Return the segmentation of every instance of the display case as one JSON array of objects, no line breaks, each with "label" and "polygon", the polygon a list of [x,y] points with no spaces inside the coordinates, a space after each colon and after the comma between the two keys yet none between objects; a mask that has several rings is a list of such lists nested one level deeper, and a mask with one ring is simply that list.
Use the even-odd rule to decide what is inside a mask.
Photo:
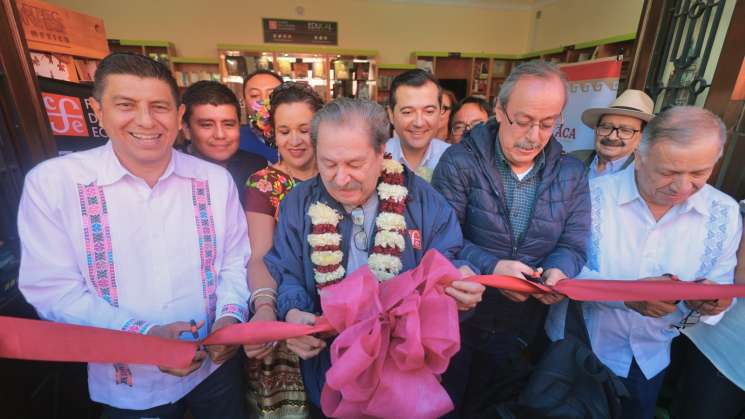
[{"label": "display case", "polygon": [[306,83],[313,87],[325,101],[341,96],[377,99],[377,70],[375,60],[378,51],[368,50],[351,50],[336,48],[307,48],[288,46],[218,44],[219,68],[222,81],[228,85],[239,97],[243,97],[242,87],[245,77],[257,70],[262,69],[274,71],[286,81],[294,81]]}]

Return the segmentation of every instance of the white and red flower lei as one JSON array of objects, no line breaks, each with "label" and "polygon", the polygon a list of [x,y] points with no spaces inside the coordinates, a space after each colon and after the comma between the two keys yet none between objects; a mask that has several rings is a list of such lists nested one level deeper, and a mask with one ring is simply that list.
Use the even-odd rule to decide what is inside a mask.
[{"label": "white and red flower lei", "polygon": [[[391,154],[385,154],[381,179],[377,187],[380,209],[375,221],[376,229],[373,249],[368,258],[368,266],[381,282],[396,276],[402,269],[401,255],[405,246],[404,233],[406,229],[404,214],[408,192],[404,184],[404,169],[402,164],[392,159]],[[312,225],[312,231],[308,238],[308,242],[312,248],[311,255],[316,283],[319,288],[330,285],[343,279],[345,275],[345,269],[342,265],[343,255],[341,248],[342,238],[337,229],[341,217],[336,210],[321,202],[315,202],[308,210]]]}]

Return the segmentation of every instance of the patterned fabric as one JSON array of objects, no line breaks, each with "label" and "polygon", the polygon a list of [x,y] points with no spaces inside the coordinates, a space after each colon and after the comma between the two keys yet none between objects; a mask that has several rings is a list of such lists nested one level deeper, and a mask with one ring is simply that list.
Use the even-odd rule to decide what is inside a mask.
[{"label": "patterned fabric", "polygon": [[245,307],[233,304],[228,304],[223,307],[220,314],[221,316],[227,314],[232,314],[240,318],[241,322],[246,322],[248,319],[248,313]]},{"label": "patterned fabric", "polygon": [[146,333],[152,325],[145,321],[132,319],[125,324],[122,328],[123,331],[131,332],[136,333]]},{"label": "patterned fabric", "polygon": [[250,176],[246,184],[246,194],[245,205],[246,211],[263,213],[273,216],[277,221],[278,215],[279,205],[286,195],[296,184],[296,180],[283,172],[271,166],[257,172]]},{"label": "patterned fabric", "polygon": [[245,372],[248,378],[248,387],[247,400],[250,411],[252,417],[267,419],[298,419],[308,417],[308,409],[302,377],[300,373],[300,365],[298,356],[288,349],[285,342],[280,342],[269,356],[261,360],[250,359],[245,364]]},{"label": "patterned fabric", "polygon": [[[297,355],[288,350],[284,342],[280,342],[270,356],[262,360],[250,359],[245,364],[248,385],[247,400],[249,408],[255,417],[264,419],[283,418],[306,418],[308,414],[308,407],[300,369],[300,362]],[[250,176],[246,184],[246,192],[245,207],[246,211],[262,213],[272,216],[277,221],[281,202],[297,183],[294,178],[271,166],[269,166]]]},{"label": "patterned fabric", "polygon": [[78,185],[85,242],[89,272],[89,278],[98,295],[114,307],[118,307],[117,287],[113,262],[113,257],[107,207],[103,189],[92,183],[88,185]]},{"label": "patterned fabric", "polygon": [[545,153],[542,151],[539,155],[534,165],[526,176],[521,179],[514,173],[504,156],[497,139],[496,142],[496,162],[497,168],[502,178],[507,207],[509,210],[509,215],[513,239],[516,243],[520,243],[529,225],[536,198],[537,190],[541,180],[539,174],[545,163]]},{"label": "patterned fabric", "polygon": [[217,250],[216,243],[215,230],[210,199],[209,186],[207,181],[192,179],[192,196],[195,213],[195,218],[200,251],[200,268],[202,279],[203,294],[208,321],[207,327],[208,331],[215,320],[215,309],[217,300],[216,291],[217,281],[214,263]]},{"label": "patterned fabric", "polygon": [[724,242],[727,237],[727,225],[731,216],[730,211],[730,207],[725,206],[719,200],[711,201],[710,212],[706,228],[707,232],[704,244],[704,252],[701,258],[701,264],[696,274],[696,278],[701,278],[708,277],[709,272],[714,268],[722,254],[724,246]]},{"label": "patterned fabric", "polygon": [[589,269],[598,270],[599,264],[599,254],[600,242],[602,238],[601,226],[602,224],[602,216],[603,194],[594,191],[591,195],[592,208],[591,213],[591,241],[588,250],[588,258],[587,265]]},{"label": "patterned fabric", "polygon": [[[87,185],[77,184],[81,209],[83,230],[89,273],[89,279],[93,285],[98,295],[114,307],[119,307],[110,231],[108,219],[108,212],[103,188],[92,183]],[[126,384],[131,387],[133,383],[132,373],[126,364],[114,364],[116,384]]]}]

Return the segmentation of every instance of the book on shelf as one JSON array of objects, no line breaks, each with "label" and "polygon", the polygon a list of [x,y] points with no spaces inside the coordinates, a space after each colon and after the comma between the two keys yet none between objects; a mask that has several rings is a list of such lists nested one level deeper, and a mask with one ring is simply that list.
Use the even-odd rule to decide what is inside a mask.
[{"label": "book on shelf", "polygon": [[334,62],[334,66],[335,78],[339,80],[347,80],[350,78],[349,71],[350,66],[348,62],[342,60],[338,60]]}]

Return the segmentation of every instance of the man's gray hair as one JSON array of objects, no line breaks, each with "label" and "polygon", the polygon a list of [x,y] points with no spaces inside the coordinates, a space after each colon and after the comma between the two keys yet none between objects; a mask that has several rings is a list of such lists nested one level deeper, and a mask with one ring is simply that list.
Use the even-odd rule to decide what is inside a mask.
[{"label": "man's gray hair", "polygon": [[498,98],[502,108],[506,110],[507,105],[510,96],[515,86],[520,79],[524,77],[535,77],[545,79],[549,79],[555,77],[561,81],[564,88],[565,104],[568,97],[568,83],[565,75],[556,64],[541,60],[531,60],[520,64],[512,70],[501,86]]},{"label": "man's gray hair", "polygon": [[651,120],[645,128],[639,146],[639,151],[642,158],[646,157],[653,145],[661,141],[671,141],[680,145],[688,145],[700,139],[702,135],[711,134],[713,130],[718,137],[720,149],[719,158],[723,154],[726,138],[726,127],[720,118],[708,110],[693,106],[675,106],[661,113]]},{"label": "man's gray hair", "polygon": [[389,137],[390,124],[387,113],[383,107],[377,103],[364,99],[338,98],[327,104],[313,116],[311,127],[311,139],[314,149],[317,145],[319,128],[322,123],[330,123],[339,126],[363,126],[370,135],[370,139],[374,149],[379,150],[384,147]]}]

